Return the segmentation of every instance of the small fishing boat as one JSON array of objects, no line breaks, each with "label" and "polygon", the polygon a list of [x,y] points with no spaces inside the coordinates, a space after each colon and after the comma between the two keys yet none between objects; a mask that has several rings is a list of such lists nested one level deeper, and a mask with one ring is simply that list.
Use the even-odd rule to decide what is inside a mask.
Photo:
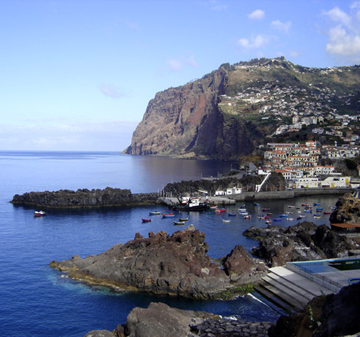
[{"label": "small fishing boat", "polygon": [[263,208],[262,211],[265,212],[269,212],[270,210],[270,208]]},{"label": "small fishing boat", "polygon": [[251,219],[251,216],[249,215],[245,215],[244,214],[243,219]]},{"label": "small fishing boat", "polygon": [[219,208],[215,209],[215,212],[218,213],[225,213],[226,211],[226,209],[224,208]]},{"label": "small fishing boat", "polygon": [[322,211],[324,209],[321,207],[317,207],[316,210],[316,212]]},{"label": "small fishing boat", "polygon": [[271,220],[266,220],[265,223],[267,224],[269,224],[273,221]]},{"label": "small fishing boat", "polygon": [[317,202],[316,202],[312,204],[314,205],[312,206],[319,206],[321,204]]},{"label": "small fishing boat", "polygon": [[312,213],[312,210],[307,209],[303,211],[306,213]]},{"label": "small fishing boat", "polygon": [[323,214],[331,214],[333,212],[329,211],[324,211]]},{"label": "small fishing boat", "polygon": [[152,220],[153,219],[143,218],[142,221],[144,223],[151,222]]},{"label": "small fishing boat", "polygon": [[280,214],[279,217],[282,218],[288,217],[288,214]]},{"label": "small fishing boat", "polygon": [[292,221],[295,219],[293,218],[287,218],[287,220]]},{"label": "small fishing boat", "polygon": [[175,214],[171,213],[164,213],[162,214],[163,218],[174,218],[175,216]]},{"label": "small fishing boat", "polygon": [[161,212],[159,211],[151,211],[150,210],[149,215],[161,215]]},{"label": "small fishing boat", "polygon": [[222,222],[225,223],[230,223],[231,220],[222,219]]},{"label": "small fishing boat", "polygon": [[256,202],[254,202],[254,206],[259,206],[260,204]]},{"label": "small fishing boat", "polygon": [[228,216],[236,216],[236,213],[228,213]]},{"label": "small fishing boat", "polygon": [[238,209],[239,213],[246,213],[247,211],[247,209],[245,208],[240,208]]},{"label": "small fishing boat", "polygon": [[216,210],[217,209],[217,205],[213,205],[211,206],[210,207],[211,210]]},{"label": "small fishing boat", "polygon": [[35,211],[34,213],[34,217],[42,217],[47,215],[46,212],[45,212],[41,210],[42,211]]},{"label": "small fishing boat", "polygon": [[302,203],[302,206],[309,206],[309,204],[307,203]]},{"label": "small fishing boat", "polygon": [[174,225],[185,225],[185,222],[183,221],[174,221]]},{"label": "small fishing boat", "polygon": [[295,206],[293,205],[288,205],[288,208],[295,208]]},{"label": "small fishing boat", "polygon": [[282,221],[282,218],[274,218],[273,221],[276,222]]},{"label": "small fishing boat", "polygon": [[188,221],[188,218],[179,218],[179,220],[180,222],[184,222]]}]

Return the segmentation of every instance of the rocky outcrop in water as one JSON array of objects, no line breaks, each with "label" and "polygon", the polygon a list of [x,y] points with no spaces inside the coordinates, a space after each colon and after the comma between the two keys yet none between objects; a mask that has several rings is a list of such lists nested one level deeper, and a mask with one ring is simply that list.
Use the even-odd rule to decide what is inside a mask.
[{"label": "rocky outcrop in water", "polygon": [[128,189],[121,189],[108,187],[102,190],[100,189],[94,189],[90,190],[86,189],[80,189],[76,191],[68,190],[62,190],[51,192],[47,191],[41,192],[30,192],[20,195],[16,194],[10,203],[24,205],[34,205],[38,207],[62,208],[83,207],[99,207],[122,206],[136,205],[153,204],[157,203],[159,195],[156,193],[146,193],[134,194]]},{"label": "rocky outcrop in water", "polygon": [[358,193],[360,192],[356,192],[352,194],[351,193],[347,193],[340,197],[336,204],[336,208],[330,216],[330,223],[360,223],[360,199]]},{"label": "rocky outcrop in water", "polygon": [[[227,273],[216,263],[212,262],[206,254],[209,248],[205,240],[205,235],[190,225],[185,230],[176,232],[170,236],[163,231],[156,233],[149,232],[149,238],[144,238],[140,234],[136,234],[134,239],[124,244],[117,244],[104,253],[94,256],[89,256],[83,259],[78,256],[74,256],[70,259],[65,261],[52,261],[50,265],[60,271],[68,272],[70,278],[85,280],[92,283],[105,285],[131,291],[137,291],[187,297],[197,299],[205,299],[221,297],[232,292],[239,284],[231,281]],[[263,274],[252,259],[246,258],[247,267],[243,258],[242,264],[246,273],[246,282],[255,281]],[[238,280],[242,280],[240,268],[235,268]],[[230,264],[227,270],[230,274],[233,270]]]},{"label": "rocky outcrop in water", "polygon": [[342,336],[360,336],[360,320],[358,319],[360,307],[360,282],[343,288],[338,294],[333,294],[325,296],[317,297],[310,301],[305,310],[301,313],[288,316],[281,316],[276,325],[270,328],[268,332],[270,337],[319,337]]},{"label": "rocky outcrop in water", "polygon": [[318,226],[314,223],[306,221],[293,226],[285,227],[270,225],[266,228],[251,227],[242,234],[260,241],[258,247],[254,247],[251,252],[255,256],[265,260],[271,267],[280,266],[284,265],[286,262],[295,261],[315,260],[322,259],[348,256],[348,251],[356,246],[351,241],[331,230],[325,225]]}]

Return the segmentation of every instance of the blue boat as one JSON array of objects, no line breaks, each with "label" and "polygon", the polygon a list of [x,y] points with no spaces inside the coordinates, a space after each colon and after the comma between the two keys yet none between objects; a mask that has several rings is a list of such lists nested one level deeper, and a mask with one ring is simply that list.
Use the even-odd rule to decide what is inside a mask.
[{"label": "blue boat", "polygon": [[282,221],[282,218],[274,218],[273,221]]},{"label": "blue boat", "polygon": [[236,214],[232,213],[228,213],[228,216],[236,216]]},{"label": "blue boat", "polygon": [[159,211],[151,211],[150,210],[149,215],[159,215],[162,213]]},{"label": "blue boat", "polygon": [[323,210],[323,208],[321,207],[317,207],[319,208],[316,208],[317,213],[318,212]]},{"label": "blue boat", "polygon": [[313,206],[319,206],[321,204],[319,203],[313,203]]},{"label": "blue boat", "polygon": [[171,213],[164,213],[162,214],[163,218],[174,218],[175,216],[175,214]]},{"label": "blue boat", "polygon": [[288,214],[281,214],[278,216],[282,218],[283,217],[288,217]]}]

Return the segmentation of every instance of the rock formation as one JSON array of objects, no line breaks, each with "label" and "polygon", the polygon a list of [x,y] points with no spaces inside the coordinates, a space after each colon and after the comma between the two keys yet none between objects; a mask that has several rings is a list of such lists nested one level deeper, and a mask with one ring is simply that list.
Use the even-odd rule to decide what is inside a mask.
[{"label": "rock formation", "polygon": [[204,312],[172,308],[163,303],[152,303],[146,308],[135,308],[130,312],[124,325],[120,325],[112,332],[104,330],[91,331],[84,336],[87,337],[147,337],[151,336],[162,337],[184,337],[207,336],[243,336],[254,337],[267,336],[267,331],[273,324],[269,322],[249,322],[238,320],[222,318],[216,315]]},{"label": "rock formation", "polygon": [[343,288],[339,293],[320,297],[316,297],[308,303],[307,307],[302,313],[289,316],[281,316],[278,320],[275,326],[270,328],[268,332],[270,337],[310,337],[351,336],[360,336],[360,322],[358,318],[360,307],[360,282]]},{"label": "rock formation", "polygon": [[[112,286],[123,290],[149,292],[156,294],[165,294],[200,299],[206,299],[220,297],[230,292],[240,284],[232,283],[229,277],[219,264],[213,263],[206,254],[209,248],[205,240],[205,235],[190,225],[185,230],[176,232],[170,236],[164,232],[154,233],[150,232],[148,238],[144,238],[140,234],[136,234],[134,239],[124,244],[117,244],[104,253],[94,256],[89,256],[83,259],[78,256],[74,256],[69,260],[58,262],[52,261],[50,265],[61,271],[69,273],[69,277],[88,281],[92,283]],[[246,272],[246,281],[251,282],[250,274],[254,275],[252,280],[258,280],[261,271],[251,259],[245,257],[242,264]],[[241,280],[240,269],[236,267],[237,279]],[[232,265],[228,265],[227,272],[232,273]]]},{"label": "rock formation", "polygon": [[220,95],[225,94],[224,88],[227,81],[227,70],[221,66],[218,70],[206,75],[202,79],[177,88],[171,88],[157,94],[149,103],[142,120],[134,132],[131,144],[124,152],[128,154],[145,155],[173,155],[189,157],[199,157],[223,159],[227,160],[232,159],[236,160],[240,155],[251,153],[254,148],[246,129],[245,123],[234,116],[222,114],[218,106]]},{"label": "rock formation", "polygon": [[286,262],[295,261],[315,260],[322,259],[348,256],[348,251],[356,246],[344,237],[331,230],[325,225],[318,226],[311,222],[306,221],[293,226],[285,227],[270,225],[266,228],[251,227],[242,234],[260,241],[258,247],[253,248],[251,253],[255,256],[265,260],[271,267],[280,266],[284,265]]},{"label": "rock formation", "polygon": [[340,197],[336,204],[336,208],[330,216],[330,223],[360,223],[360,199],[358,196],[358,192],[353,193],[355,194],[347,193]]},{"label": "rock formation", "polygon": [[16,194],[10,203],[25,205],[34,205],[38,207],[64,208],[79,207],[100,207],[121,206],[155,204],[159,196],[155,193],[150,193],[132,194],[129,189],[121,189],[108,187],[102,190],[100,189],[94,189],[90,190],[86,189],[80,189],[76,191],[68,190],[62,190],[51,192],[47,191],[43,192],[30,192],[20,195]]}]

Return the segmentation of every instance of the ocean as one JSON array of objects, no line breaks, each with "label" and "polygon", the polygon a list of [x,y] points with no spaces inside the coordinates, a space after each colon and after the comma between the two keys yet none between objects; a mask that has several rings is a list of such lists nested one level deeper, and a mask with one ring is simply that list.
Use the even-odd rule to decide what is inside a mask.
[{"label": "ocean", "polygon": [[[160,192],[167,183],[199,179],[203,177],[222,175],[237,167],[235,163],[206,160],[191,160],[156,157],[128,156],[113,152],[40,152],[0,151],[0,171],[1,175],[0,210],[1,217],[0,234],[0,336],[65,336],[83,336],[91,330],[100,329],[112,330],[119,324],[125,323],[127,315],[136,306],[147,307],[150,302],[163,302],[178,308],[206,311],[226,316],[235,315],[250,321],[276,321],[280,313],[270,308],[267,304],[252,296],[244,296],[231,301],[196,301],[163,296],[117,292],[107,288],[93,286],[66,278],[49,266],[50,261],[68,259],[75,255],[83,257],[101,253],[118,243],[124,243],[134,238],[135,232],[147,237],[149,231],[157,232],[163,230],[170,234],[180,229],[171,220],[155,217],[151,223],[142,223],[141,219],[147,216],[155,207],[130,207],[99,209],[47,210],[47,217],[34,218],[35,207],[14,206],[10,202],[14,195],[32,191],[49,191],[105,188],[109,187],[129,189],[134,193]],[[208,255],[217,258],[227,255],[235,245],[240,244],[249,250],[258,243],[243,236],[242,232],[252,225],[266,227],[265,221],[255,216],[250,220],[232,216],[230,223],[222,223],[229,213],[236,213],[240,205],[227,206],[227,214],[216,215],[212,212],[187,214],[190,223],[205,234],[210,248]],[[330,195],[325,197],[261,202],[259,206],[246,202],[246,207],[256,215],[261,215],[261,208],[270,208],[274,216],[290,210],[289,205],[300,205],[304,202],[320,202],[324,210],[330,209],[338,199]],[[295,215],[288,214],[293,220],[283,220],[279,225],[288,226],[297,223]],[[303,218],[319,224],[328,223],[328,216],[320,219]],[[164,205],[155,210],[168,211]]]}]

